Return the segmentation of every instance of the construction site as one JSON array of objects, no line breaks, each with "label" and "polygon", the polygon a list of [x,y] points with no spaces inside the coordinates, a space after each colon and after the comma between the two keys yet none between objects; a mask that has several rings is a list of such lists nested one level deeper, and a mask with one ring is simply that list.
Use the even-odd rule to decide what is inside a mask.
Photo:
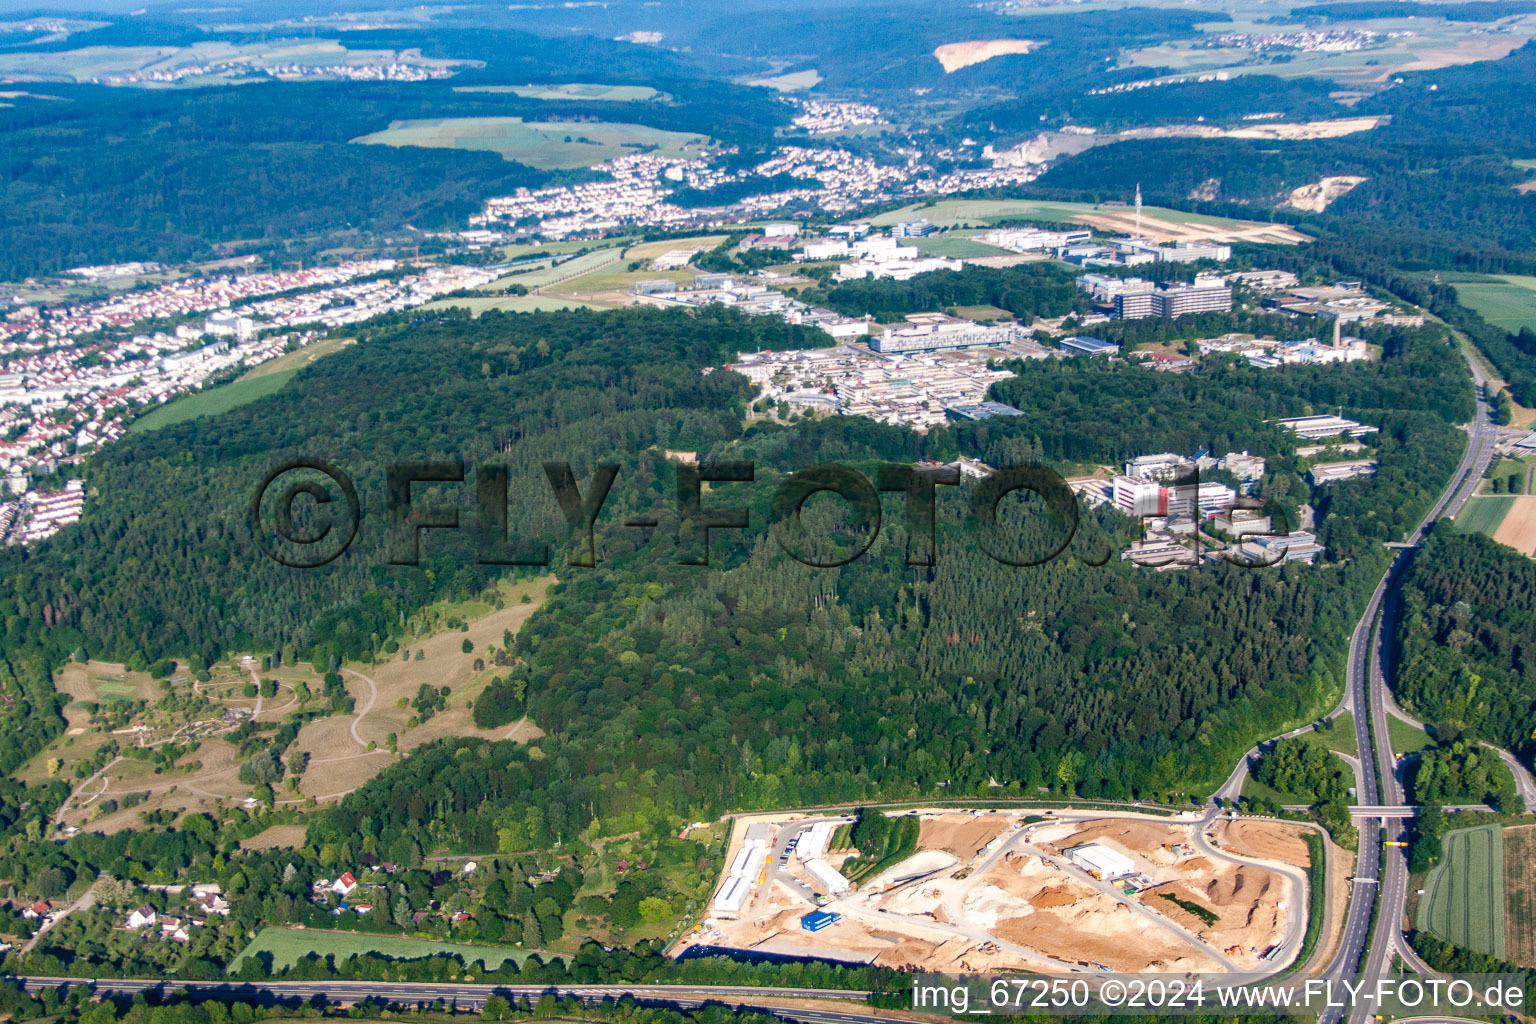
[{"label": "construction site", "polygon": [[952,973],[1017,969],[1035,972],[1272,973],[1295,962],[1306,928],[1308,849],[1295,826],[1205,818],[1061,811],[964,811],[933,809],[885,813],[918,818],[916,849],[873,870],[846,841],[852,817],[785,814],[737,819],[722,878],[705,920],[672,951],[679,956],[692,947],[822,959]]}]

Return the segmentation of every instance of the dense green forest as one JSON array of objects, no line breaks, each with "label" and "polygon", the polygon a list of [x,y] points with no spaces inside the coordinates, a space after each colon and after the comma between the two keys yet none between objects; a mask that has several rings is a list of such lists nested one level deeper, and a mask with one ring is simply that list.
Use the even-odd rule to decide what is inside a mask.
[{"label": "dense green forest", "polygon": [[211,243],[240,241],[243,249],[267,249],[303,235],[461,226],[488,196],[580,178],[585,172],[545,172],[507,161],[492,152],[354,145],[348,141],[403,119],[494,116],[610,119],[707,134],[725,143],[760,143],[788,118],[789,108],[756,91],[727,85],[656,81],[674,99],[656,103],[566,102],[557,108],[508,93],[463,93],[444,83],[283,83],[154,92],[57,85],[62,100],[0,108],[0,238],[0,279],[15,279],[84,264],[131,260],[179,261],[207,255]]},{"label": "dense green forest", "polygon": [[[1531,122],[1526,86],[1536,72],[1536,44],[1527,44],[1504,59],[1402,75],[1403,83],[1361,100],[1355,107],[1336,107],[1332,116],[1383,115],[1391,120],[1373,130],[1335,139],[1278,143],[1235,139],[1147,139],[1098,147],[1055,166],[1037,182],[1042,194],[1063,198],[1123,198],[1138,180],[1150,201],[1247,216],[1268,212],[1314,233],[1348,234],[1352,243],[1385,255],[1403,247],[1438,250],[1426,269],[1476,268],[1467,261],[1444,259],[1444,253],[1481,253],[1481,260],[1512,267],[1529,260],[1536,231],[1536,196],[1514,190],[1527,174],[1510,162],[1536,150],[1536,126]],[[1359,175],[1368,179],[1318,214],[1280,208],[1292,190],[1329,175]],[[1261,78],[1243,76],[1227,86],[1235,105],[1244,90],[1252,110],[1277,109],[1268,96],[1299,88],[1294,84],[1265,89]],[[1147,92],[1119,94],[1123,105],[1145,105]],[[1391,264],[1412,270],[1416,261],[1400,251]],[[1303,105],[1303,114],[1325,114],[1315,103]],[[1194,191],[1216,198],[1192,204]]]},{"label": "dense green forest", "polygon": [[1406,708],[1426,719],[1490,741],[1529,759],[1536,722],[1536,690],[1532,672],[1536,649],[1536,566],[1531,560],[1480,535],[1459,533],[1441,526],[1415,556],[1406,579],[1396,633],[1396,695]]}]

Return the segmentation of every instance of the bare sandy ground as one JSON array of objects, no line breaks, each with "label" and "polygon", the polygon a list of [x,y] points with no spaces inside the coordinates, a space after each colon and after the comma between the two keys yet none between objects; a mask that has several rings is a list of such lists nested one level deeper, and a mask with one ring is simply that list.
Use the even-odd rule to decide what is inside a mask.
[{"label": "bare sandy ground", "polygon": [[926,818],[922,820],[918,844],[921,850],[944,850],[962,858],[969,858],[1011,824],[1009,819],[992,815],[978,817],[967,814],[951,814],[936,818]]},{"label": "bare sandy ground", "polygon": [[932,53],[941,63],[946,73],[952,73],[965,67],[984,62],[998,56],[1027,54],[1040,45],[1037,41],[1025,39],[994,39],[990,40],[977,40],[944,44],[937,47]]},{"label": "bare sandy ground", "polygon": [[1344,175],[1324,177],[1317,182],[1293,190],[1286,204],[1294,208],[1314,212],[1321,212],[1334,201],[1352,190],[1367,179],[1360,176]]}]

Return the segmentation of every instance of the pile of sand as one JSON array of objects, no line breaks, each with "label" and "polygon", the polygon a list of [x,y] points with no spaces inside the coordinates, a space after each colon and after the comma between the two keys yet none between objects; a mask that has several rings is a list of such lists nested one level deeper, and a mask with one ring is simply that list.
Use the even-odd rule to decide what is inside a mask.
[{"label": "pile of sand", "polygon": [[1310,866],[1310,857],[1307,845],[1301,837],[1301,827],[1262,821],[1240,820],[1226,823],[1219,837],[1223,847],[1235,855],[1275,861],[1304,868]]},{"label": "pile of sand", "polygon": [[979,817],[967,814],[946,814],[941,816],[922,819],[918,843],[921,850],[943,850],[962,858],[969,858],[1013,823],[1008,819],[993,815]]}]

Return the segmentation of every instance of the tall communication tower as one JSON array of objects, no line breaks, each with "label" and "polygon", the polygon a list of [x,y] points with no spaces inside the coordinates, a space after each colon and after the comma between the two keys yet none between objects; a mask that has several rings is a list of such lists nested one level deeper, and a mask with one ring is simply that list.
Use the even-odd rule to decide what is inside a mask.
[{"label": "tall communication tower", "polygon": [[1142,196],[1139,184],[1139,181],[1136,186],[1134,203],[1135,209],[1136,238],[1142,237]]}]

